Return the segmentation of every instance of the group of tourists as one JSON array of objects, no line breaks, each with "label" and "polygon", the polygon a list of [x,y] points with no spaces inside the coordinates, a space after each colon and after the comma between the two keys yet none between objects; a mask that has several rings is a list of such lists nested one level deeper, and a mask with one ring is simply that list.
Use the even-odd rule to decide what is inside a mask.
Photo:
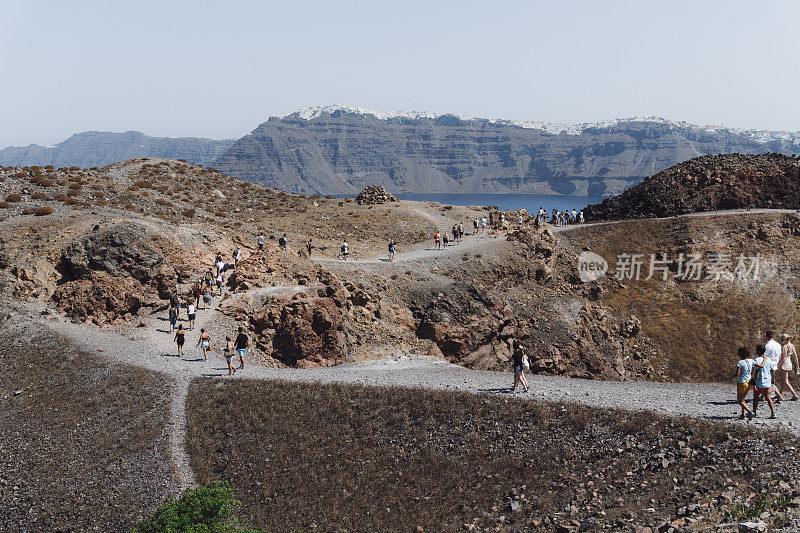
[{"label": "group of tourists", "polygon": [[[239,327],[237,336],[235,341],[231,340],[230,336],[226,336],[226,342],[223,354],[226,360],[228,368],[228,375],[232,375],[237,371],[232,365],[232,359],[234,355],[233,349],[239,357],[240,369],[244,369],[244,360],[249,344],[248,336],[244,332],[244,327]],[[209,353],[211,353],[211,344],[212,338],[209,332],[205,328],[201,328],[196,344],[196,348],[202,351],[204,360],[208,359]],[[185,344],[187,335],[183,323],[179,323],[177,326],[171,327],[171,333],[174,329],[175,335],[173,339],[177,346],[178,357],[183,357],[184,353],[183,348]],[[193,329],[196,316],[196,307],[190,302],[186,307],[190,331]],[[179,305],[174,306],[170,305],[170,320],[172,325],[173,312],[176,316],[179,309]]]},{"label": "group of tourists", "polygon": [[447,247],[451,245],[459,244],[462,240],[464,235],[463,224],[459,223],[454,225],[451,229],[451,238],[446,231],[441,234],[437,230],[434,234],[434,245],[436,249],[442,249],[443,246]]},{"label": "group of tourists", "polygon": [[[556,226],[563,226],[584,223],[584,216],[583,211],[578,211],[574,208],[571,210],[562,211],[555,209],[553,209],[550,216],[549,223]],[[548,213],[541,205],[536,216],[536,224],[542,224],[548,221]]]},{"label": "group of tourists", "polygon": [[[789,376],[794,369],[795,374],[800,374],[800,367],[795,347],[790,340],[791,336],[787,334],[781,335],[780,342],[775,341],[773,331],[766,331],[766,344],[757,346],[754,355],[745,347],[739,348],[737,356],[739,360],[736,365],[737,371],[737,401],[741,409],[740,419],[757,417],[758,404],[762,401],[766,401],[771,411],[771,418],[775,418],[775,404],[784,401],[787,391],[791,394],[790,400],[795,401],[800,398],[789,381]],[[752,411],[746,402],[747,393],[753,390]]]},{"label": "group of tourists", "polygon": [[[175,289],[170,296],[169,316],[170,328],[169,334],[175,333],[173,340],[177,346],[178,357],[182,357],[184,353],[183,349],[186,342],[187,330],[182,322],[178,322],[182,310],[185,309],[188,331],[194,331],[198,310],[210,309],[215,288],[218,295],[222,295],[226,272],[237,268],[242,258],[241,250],[236,246],[231,253],[232,263],[225,262],[221,253],[217,252],[214,262],[214,269],[208,268],[201,278],[191,284],[188,294],[183,300]],[[230,337],[226,336],[226,344],[223,352],[228,365],[229,375],[233,375],[236,370],[232,365],[233,349],[238,356],[240,364],[239,369],[244,369],[244,358],[249,345],[249,340],[242,327],[239,327],[235,342]],[[202,352],[206,361],[211,350],[211,334],[202,327],[195,347]],[[257,243],[263,251],[263,236],[259,235]]]}]

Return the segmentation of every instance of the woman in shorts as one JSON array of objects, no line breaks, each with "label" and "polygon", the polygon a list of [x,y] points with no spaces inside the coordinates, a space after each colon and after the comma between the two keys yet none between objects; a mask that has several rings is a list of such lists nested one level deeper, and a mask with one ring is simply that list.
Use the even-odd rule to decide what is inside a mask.
[{"label": "woman in shorts", "polygon": [[189,323],[189,329],[192,330],[195,324],[196,314],[197,309],[195,305],[191,299],[190,299],[187,305],[187,315]]},{"label": "woman in shorts", "polygon": [[226,336],[226,345],[224,351],[224,357],[225,357],[229,372],[228,376],[235,374],[236,370],[232,365],[232,361],[234,345],[232,341],[230,336]]},{"label": "woman in shorts", "polygon": [[176,307],[170,307],[169,313],[170,333],[172,333],[175,329],[178,317],[178,312]]},{"label": "woman in shorts", "polygon": [[203,302],[204,306],[203,309],[210,308],[211,302],[211,297],[210,288],[208,287],[204,287],[202,294]]},{"label": "woman in shorts", "polygon": [[177,329],[176,336],[175,334],[174,341],[176,342],[178,351],[178,357],[183,357],[183,347],[185,343],[185,331],[182,324],[180,324]]},{"label": "woman in shorts", "polygon": [[201,328],[201,333],[197,345],[203,350],[204,360],[207,360],[207,356],[210,349],[210,342],[211,336],[204,330],[206,329]]},{"label": "woman in shorts", "polygon": [[746,404],[746,397],[752,386],[750,383],[754,361],[746,347],[741,347],[738,349],[737,376],[737,402],[741,408],[741,412],[740,419],[744,419],[746,414],[750,415],[751,411]]},{"label": "woman in shorts", "polygon": [[792,395],[791,401],[797,401],[799,396],[789,381],[789,376],[793,369],[793,360],[795,365],[797,364],[797,356],[795,346],[790,341],[790,335],[786,334],[782,334],[780,338],[780,342],[782,346],[782,350],[780,359],[778,363],[778,372],[779,378],[776,387],[778,395],[783,399],[783,394],[788,390]]},{"label": "woman in shorts", "polygon": [[527,392],[528,386],[524,373],[525,366],[529,366],[529,361],[524,349],[518,341],[514,341],[514,350],[512,358],[514,375],[514,382],[512,387],[512,391],[514,391],[519,383],[524,387],[524,392]]}]

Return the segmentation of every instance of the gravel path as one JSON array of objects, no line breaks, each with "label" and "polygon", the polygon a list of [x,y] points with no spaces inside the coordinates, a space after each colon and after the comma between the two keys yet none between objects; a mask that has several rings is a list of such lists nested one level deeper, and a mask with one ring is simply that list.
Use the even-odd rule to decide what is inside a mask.
[{"label": "gravel path", "polygon": [[428,245],[417,246],[410,250],[402,251],[402,246],[398,244],[398,251],[394,261],[388,261],[388,249],[383,255],[352,259],[345,262],[340,259],[327,257],[312,257],[312,261],[323,263],[357,264],[396,263],[429,259],[434,259],[459,254],[480,247],[487,246],[495,242],[506,241],[506,233],[495,232],[490,234],[489,230],[478,235],[470,234],[465,235],[461,243],[437,249],[433,245],[432,237]]},{"label": "gravel path", "polygon": [[[152,318],[142,327],[112,330],[77,324],[61,319],[55,321],[36,318],[41,324],[72,339],[84,350],[101,354],[115,361],[166,374],[174,378],[171,401],[171,418],[169,427],[170,449],[178,481],[183,489],[194,485],[194,477],[186,447],[186,400],[190,380],[199,377],[224,377],[228,379],[284,380],[323,383],[339,382],[377,386],[419,387],[437,390],[456,390],[474,393],[486,393],[578,403],[599,407],[655,411],[662,414],[679,415],[771,427],[781,427],[800,434],[800,402],[785,402],[778,407],[776,421],[760,418],[750,422],[739,422],[734,385],[684,383],[608,382],[545,376],[528,376],[530,392],[511,392],[512,374],[502,372],[473,371],[430,356],[401,356],[364,363],[350,363],[328,368],[308,369],[274,369],[251,365],[229,377],[221,350],[223,342],[221,338],[212,338],[212,351],[206,362],[196,347],[200,327],[221,320],[217,310],[199,310],[195,330],[187,333],[184,357],[178,357],[166,316]],[[505,240],[505,234],[466,235],[461,244],[443,249],[423,248],[397,253],[396,262],[443,258]],[[250,295],[259,298],[282,294],[289,295],[304,289],[300,286],[256,288]],[[387,259],[371,258],[348,262],[355,265],[362,264],[389,263]],[[556,231],[574,230],[592,225],[552,228]],[[731,211],[690,215],[735,214],[747,211]],[[795,212],[786,210],[753,210],[752,212]],[[315,258],[319,262],[342,262],[335,259]],[[761,410],[762,418],[770,413],[764,405]]]},{"label": "gravel path", "polygon": [[[229,379],[255,379],[300,381],[324,383],[337,382],[381,386],[419,387],[440,390],[457,390],[475,393],[493,393],[558,401],[575,402],[594,406],[646,410],[673,415],[684,415],[713,420],[738,421],[734,385],[682,383],[619,382],[597,381],[538,375],[528,376],[530,392],[510,392],[512,374],[504,372],[473,371],[427,355],[405,355],[363,363],[349,363],[327,368],[305,369],[274,369],[250,365],[229,378],[224,358],[221,354],[221,339],[212,339],[212,353],[206,362],[194,348],[200,331],[187,332],[187,348],[183,358],[177,358],[171,334],[162,332],[167,322],[159,319],[143,328],[136,328],[123,332],[101,329],[60,320],[56,322],[42,322],[56,331],[71,338],[87,351],[100,352],[113,360],[168,374],[187,385],[191,378],[213,376]],[[765,426],[783,426],[799,433],[800,402],[787,401],[777,407],[777,420],[758,419],[747,423]],[[214,318],[216,310],[205,310],[198,313],[198,328]],[[185,412],[178,406],[173,409],[175,425],[185,424]],[[178,398],[186,394],[186,386],[176,386],[175,393]],[[183,441],[179,431],[172,437],[178,448]],[[297,291],[298,287],[274,287],[274,291]],[[181,449],[175,449],[176,462],[180,464]],[[764,405],[761,410],[762,417],[770,413]],[[179,469],[179,473],[188,475],[185,469]]]}]

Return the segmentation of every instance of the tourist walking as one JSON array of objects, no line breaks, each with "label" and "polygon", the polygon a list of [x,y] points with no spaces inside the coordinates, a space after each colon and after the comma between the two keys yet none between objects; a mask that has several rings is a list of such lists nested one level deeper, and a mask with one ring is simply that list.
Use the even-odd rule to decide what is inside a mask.
[{"label": "tourist walking", "polygon": [[752,413],[755,418],[757,415],[757,410],[760,399],[764,398],[769,406],[771,411],[771,418],[775,418],[775,410],[773,401],[771,395],[771,390],[773,378],[773,373],[776,369],[775,364],[771,358],[766,353],[755,359],[752,371],[755,375],[755,388]]},{"label": "tourist walking", "polygon": [[312,245],[312,240],[313,239],[309,238],[306,244],[306,247],[309,259],[311,257],[312,253],[313,246]]},{"label": "tourist walking", "polygon": [[185,332],[182,322],[178,327],[176,334],[175,333],[174,341],[177,345],[178,357],[183,357],[183,348],[185,341]]},{"label": "tourist walking", "polygon": [[396,249],[396,245],[394,241],[393,240],[389,242],[388,249],[389,261],[394,261],[395,259]]},{"label": "tourist walking", "polygon": [[264,245],[264,238],[263,234],[259,234],[257,238],[258,249],[259,251],[263,251]]},{"label": "tourist walking", "polygon": [[244,333],[244,329],[240,326],[238,329],[238,334],[235,343],[235,348],[239,357],[240,363],[240,369],[244,369],[244,359],[247,350],[249,346],[249,341],[248,336]]},{"label": "tourist walking", "polygon": [[204,330],[206,329],[201,328],[201,333],[197,343],[196,348],[198,346],[202,349],[204,360],[207,360],[208,353],[210,350],[210,344],[211,336]]},{"label": "tourist walking", "polygon": [[202,282],[198,281],[193,285],[192,290],[192,296],[194,300],[197,307],[199,307],[201,291],[201,283]]},{"label": "tourist walking", "polygon": [[178,307],[174,306],[170,306],[169,312],[170,334],[173,333],[174,329],[175,329],[178,317]]},{"label": "tourist walking", "polygon": [[180,299],[178,294],[177,291],[173,291],[170,296],[170,307],[175,308],[176,312],[178,312],[180,307]]},{"label": "tourist walking", "polygon": [[777,366],[779,378],[776,387],[778,396],[783,400],[784,393],[788,390],[792,395],[791,400],[796,402],[799,398],[797,393],[789,381],[789,377],[793,368],[798,368],[798,361],[795,346],[790,341],[790,335],[786,334],[781,334],[780,341],[782,348],[781,357]]},{"label": "tourist walking", "polygon": [[[778,364],[781,358],[782,350],[781,346],[774,338],[774,333],[770,330],[766,331],[767,342],[764,347],[764,354],[772,361],[774,370],[778,370]],[[776,394],[775,401],[780,403],[781,399],[777,393],[777,386],[776,389]]]},{"label": "tourist walking", "polygon": [[225,348],[223,353],[228,367],[229,372],[228,376],[235,374],[236,370],[232,365],[232,360],[233,354],[234,344],[230,336],[226,336],[226,343]]},{"label": "tourist walking", "polygon": [[189,329],[192,331],[195,324],[196,315],[197,309],[193,302],[190,300],[187,306],[187,316],[189,324]]},{"label": "tourist walking", "polygon": [[346,262],[349,254],[349,246],[345,239],[343,241],[340,246],[340,253],[341,251],[342,260]]},{"label": "tourist walking", "polygon": [[241,259],[241,252],[238,246],[233,250],[232,255],[234,262],[234,268],[235,270],[237,266]]},{"label": "tourist walking", "polygon": [[440,234],[437,230],[434,235],[435,248],[437,249],[441,249],[441,238]]},{"label": "tourist walking", "polygon": [[286,251],[287,248],[287,235],[285,232],[279,239],[279,247]]},{"label": "tourist walking", "polygon": [[746,414],[751,414],[752,412],[746,404],[746,397],[752,386],[750,382],[752,377],[752,372],[754,361],[746,347],[740,347],[738,351],[737,374],[737,402],[741,408],[741,412],[740,419],[744,419]]},{"label": "tourist walking", "polygon": [[526,353],[520,342],[515,340],[514,343],[513,362],[514,380],[512,388],[512,392],[516,390],[517,385],[520,384],[524,387],[524,392],[527,392],[528,388],[528,384],[524,374],[524,369],[531,367]]},{"label": "tourist walking", "polygon": [[216,278],[216,280],[215,280],[218,293],[218,295],[222,296],[222,290],[224,282],[224,275],[223,273],[219,273]]},{"label": "tourist walking", "polygon": [[209,284],[203,288],[202,297],[203,306],[202,309],[204,310],[211,307],[211,288]]}]

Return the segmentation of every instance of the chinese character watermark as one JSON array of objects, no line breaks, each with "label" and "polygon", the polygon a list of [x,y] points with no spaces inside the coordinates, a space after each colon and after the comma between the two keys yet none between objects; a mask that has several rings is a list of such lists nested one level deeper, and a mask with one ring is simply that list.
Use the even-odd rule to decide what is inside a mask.
[{"label": "chinese character watermark", "polygon": [[[660,280],[665,282],[669,280],[682,281],[702,281],[727,282],[751,280],[758,282],[761,270],[761,254],[749,256],[743,254],[735,255],[725,252],[710,251],[705,253],[695,252],[688,252],[671,255],[667,252],[653,253],[647,255],[639,253],[622,253],[617,256],[613,277],[619,281]],[[585,251],[580,254],[578,262],[579,278],[584,282],[590,282],[605,276],[610,267],[602,256],[590,251]]]}]

